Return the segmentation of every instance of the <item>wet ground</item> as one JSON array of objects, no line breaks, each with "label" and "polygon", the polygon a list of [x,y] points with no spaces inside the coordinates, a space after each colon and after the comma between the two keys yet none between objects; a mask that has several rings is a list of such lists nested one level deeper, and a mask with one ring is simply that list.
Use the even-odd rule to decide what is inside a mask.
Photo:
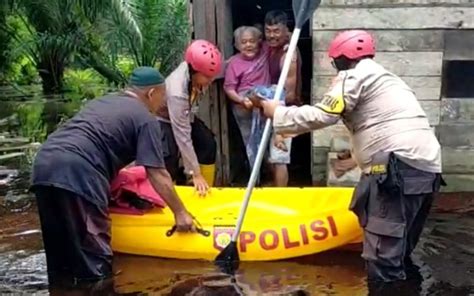
[{"label": "wet ground", "polygon": [[402,287],[392,287],[382,291],[367,287],[363,263],[358,250],[334,251],[288,261],[260,263],[242,263],[237,274],[233,277],[220,273],[210,262],[173,260],[116,254],[114,261],[114,268],[118,275],[112,280],[74,290],[57,287],[48,287],[47,281],[45,261],[35,204],[31,199],[16,199],[11,197],[24,194],[23,190],[0,190],[0,294],[73,295],[349,295],[353,296],[360,295],[474,295],[474,195],[441,197],[432,213],[413,259],[420,267],[419,279],[408,282]]}]

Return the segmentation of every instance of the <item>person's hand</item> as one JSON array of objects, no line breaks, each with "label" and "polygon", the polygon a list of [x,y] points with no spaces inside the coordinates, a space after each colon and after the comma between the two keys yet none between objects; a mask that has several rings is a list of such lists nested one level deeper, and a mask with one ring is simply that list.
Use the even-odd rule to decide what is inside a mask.
[{"label": "person's hand", "polygon": [[279,101],[273,100],[262,100],[260,103],[261,106],[263,110],[265,116],[269,118],[273,118],[275,111],[278,106],[281,106]]},{"label": "person's hand", "polygon": [[194,174],[192,178],[195,189],[199,194],[201,196],[205,196],[209,190],[209,186],[207,182],[201,174]]},{"label": "person's hand", "polygon": [[337,154],[337,158],[341,160],[343,160],[351,158],[351,152],[349,150],[345,150],[341,152],[338,152]]},{"label": "person's hand", "polygon": [[274,143],[273,141],[274,146],[283,151],[287,152],[288,150],[288,149],[284,141],[284,136],[277,134],[274,137]]},{"label": "person's hand", "polygon": [[339,178],[349,171],[353,170],[357,165],[357,164],[354,159],[350,156],[350,152],[341,152],[343,153],[338,153],[338,159],[333,160],[331,163],[336,178]]},{"label": "person's hand", "polygon": [[249,110],[253,109],[254,106],[252,102],[249,98],[245,98],[243,101],[243,103],[242,103],[245,108]]},{"label": "person's hand", "polygon": [[175,214],[175,219],[176,231],[181,232],[194,232],[196,231],[196,227],[194,226],[194,222],[192,217],[188,212],[184,210]]},{"label": "person's hand", "polygon": [[250,95],[246,98],[252,103],[252,107],[255,108],[261,108],[261,101],[262,101],[257,95],[253,94]]}]

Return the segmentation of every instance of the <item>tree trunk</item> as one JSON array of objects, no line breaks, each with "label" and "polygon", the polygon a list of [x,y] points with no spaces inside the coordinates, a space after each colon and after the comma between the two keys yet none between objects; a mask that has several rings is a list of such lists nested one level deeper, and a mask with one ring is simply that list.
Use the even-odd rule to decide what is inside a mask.
[{"label": "tree trunk", "polygon": [[64,70],[65,70],[64,64],[62,61],[48,60],[46,61],[42,61],[38,64],[37,69],[42,80],[42,84],[43,90],[44,95],[53,95],[62,93],[63,89]]}]

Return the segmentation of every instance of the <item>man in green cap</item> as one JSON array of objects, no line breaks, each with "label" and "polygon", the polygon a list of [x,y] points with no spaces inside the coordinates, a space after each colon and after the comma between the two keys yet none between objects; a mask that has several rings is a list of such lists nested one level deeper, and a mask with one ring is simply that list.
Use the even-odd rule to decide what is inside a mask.
[{"label": "man in green cap", "polygon": [[65,276],[75,282],[86,280],[95,281],[109,277],[112,273],[112,251],[110,245],[110,221],[108,213],[108,201],[110,194],[110,183],[122,168],[133,161],[138,165],[145,167],[151,184],[159,195],[163,198],[174,214],[178,231],[195,231],[192,218],[177,195],[163,159],[160,124],[156,119],[154,112],[164,100],[166,89],[163,76],[155,68],[141,67],[134,70],[131,76],[128,88],[123,92],[104,96],[88,102],[80,112],[50,135],[37,154],[33,166],[31,190],[36,194],[50,283]]}]

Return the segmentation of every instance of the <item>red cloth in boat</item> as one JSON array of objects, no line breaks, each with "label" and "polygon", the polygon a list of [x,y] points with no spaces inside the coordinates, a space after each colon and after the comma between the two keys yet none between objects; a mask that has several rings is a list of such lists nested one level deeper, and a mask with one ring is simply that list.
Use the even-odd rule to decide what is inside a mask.
[{"label": "red cloth in boat", "polygon": [[133,166],[122,169],[111,183],[111,205],[109,209],[111,213],[117,213],[142,215],[147,211],[132,206],[125,198],[125,195],[131,193],[137,197],[151,203],[155,207],[164,208],[166,205],[164,201],[154,189],[149,181],[144,166]]}]

